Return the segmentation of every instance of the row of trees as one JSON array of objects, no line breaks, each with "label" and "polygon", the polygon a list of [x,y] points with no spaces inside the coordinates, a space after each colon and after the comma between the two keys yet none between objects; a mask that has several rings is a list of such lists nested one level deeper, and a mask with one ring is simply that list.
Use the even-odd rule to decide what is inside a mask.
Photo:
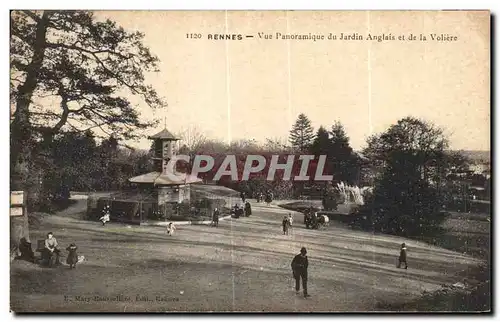
[{"label": "row of trees", "polygon": [[70,191],[109,191],[120,190],[127,186],[128,178],[151,170],[150,155],[146,151],[132,150],[120,147],[116,138],[111,137],[98,143],[91,131],[83,132],[70,132],[56,136],[49,145],[38,146],[44,149],[36,154],[35,162],[31,168],[31,181],[32,192],[29,205],[31,210],[49,211],[55,207],[64,206],[70,197]]},{"label": "row of trees", "polygon": [[[335,180],[351,183],[370,183],[374,188],[373,193],[369,195],[356,220],[359,225],[366,229],[402,235],[417,235],[436,229],[445,217],[442,210],[447,206],[454,206],[453,200],[463,199],[463,195],[457,196],[457,191],[463,190],[464,180],[463,174],[468,172],[469,160],[462,154],[449,150],[449,142],[441,129],[433,124],[413,117],[408,117],[400,120],[384,132],[371,136],[367,141],[366,147],[361,152],[366,159],[361,159],[349,145],[349,140],[342,125],[337,122],[328,130],[321,126],[315,135],[310,121],[304,114],[300,114],[290,132],[290,143],[295,150],[305,151],[318,155],[327,155]],[[484,183],[486,179],[477,175],[470,178],[475,183]],[[367,181],[366,174],[373,179]]]},{"label": "row of trees", "polygon": [[290,131],[289,140],[292,148],[296,151],[309,153],[317,156],[322,155],[326,155],[328,161],[326,165],[327,172],[334,175],[334,181],[352,184],[360,184],[362,180],[361,175],[361,167],[364,161],[354,152],[349,143],[349,138],[342,124],[338,121],[333,124],[329,130],[321,125],[314,135],[314,130],[309,119],[305,114],[301,113]]}]

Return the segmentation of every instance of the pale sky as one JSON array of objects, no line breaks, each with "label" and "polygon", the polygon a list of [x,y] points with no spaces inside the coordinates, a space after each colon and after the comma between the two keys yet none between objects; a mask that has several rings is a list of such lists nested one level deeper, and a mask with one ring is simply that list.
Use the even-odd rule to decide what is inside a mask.
[{"label": "pale sky", "polygon": [[[148,80],[168,102],[168,108],[153,113],[142,103],[140,108],[143,117],[167,120],[167,128],[174,133],[193,124],[209,137],[223,140],[252,139],[263,142],[267,138],[286,137],[298,114],[305,113],[311,120],[315,130],[321,125],[329,127],[337,120],[343,123],[354,149],[362,149],[368,136],[385,130],[399,119],[408,116],[422,118],[446,129],[453,149],[490,150],[490,21],[488,12],[436,12],[317,11],[229,11],[169,11],[117,11],[97,12],[98,17],[108,17],[127,29],[145,33],[145,42],[161,61],[159,74],[148,75]],[[390,34],[397,40],[380,42],[367,40],[327,40],[328,33],[339,34],[377,35]],[[325,35],[325,40],[265,40],[258,37],[259,32],[274,35],[278,33]],[[243,40],[208,40],[208,34],[243,34]],[[430,40],[430,33],[458,36],[457,42],[439,42]],[[398,35],[407,37],[411,32],[418,38],[414,41],[398,41]],[[150,143],[145,138],[134,146],[148,148]],[[202,39],[187,39],[189,33],[201,33]],[[427,36],[427,41],[418,41],[420,33]],[[162,127],[150,130],[151,135]]]}]

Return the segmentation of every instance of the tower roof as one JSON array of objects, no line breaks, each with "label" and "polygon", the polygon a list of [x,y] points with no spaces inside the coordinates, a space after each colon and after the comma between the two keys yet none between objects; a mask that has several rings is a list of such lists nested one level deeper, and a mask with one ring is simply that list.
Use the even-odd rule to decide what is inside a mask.
[{"label": "tower roof", "polygon": [[170,140],[174,140],[176,141],[181,139],[177,138],[165,128],[165,129],[154,135],[148,137],[148,138],[153,140],[158,139]]}]

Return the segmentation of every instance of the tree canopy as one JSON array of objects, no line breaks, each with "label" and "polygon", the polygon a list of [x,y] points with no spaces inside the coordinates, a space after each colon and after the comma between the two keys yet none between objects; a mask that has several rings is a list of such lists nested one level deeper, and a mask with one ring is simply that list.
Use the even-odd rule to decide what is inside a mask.
[{"label": "tree canopy", "polygon": [[372,162],[381,166],[380,175],[376,178],[373,194],[365,205],[364,210],[368,218],[366,223],[375,230],[408,236],[416,235],[439,227],[439,222],[445,218],[441,212],[443,203],[443,196],[441,192],[441,180],[452,164],[448,161],[446,149],[448,142],[441,129],[430,123],[412,117],[408,117],[400,120],[383,133],[371,137],[368,141],[368,147],[363,151]]},{"label": "tree canopy", "polygon": [[[10,52],[11,144],[11,189],[25,191],[29,204],[32,194],[41,189],[43,170],[53,157],[51,144],[58,134],[69,132],[92,133],[103,138],[113,135],[117,140],[134,138],[155,122],[141,120],[138,108],[140,102],[154,109],[165,105],[164,101],[146,80],[147,73],[158,71],[158,60],[144,43],[144,35],[139,32],[128,32],[111,20],[100,20],[90,11],[36,11],[24,10],[10,12]],[[14,245],[24,236],[29,242],[28,212],[24,214],[22,232],[13,238]],[[64,187],[67,177],[60,177],[56,183]]]},{"label": "tree canopy", "polygon": [[[28,127],[23,130],[31,135],[49,138],[64,130],[79,131],[93,130],[97,135],[105,137],[112,134],[117,138],[131,139],[138,136],[138,130],[147,128],[155,123],[141,120],[137,107],[140,100],[152,108],[164,107],[165,102],[151,86],[146,83],[146,73],[158,71],[158,60],[143,43],[144,34],[137,32],[128,32],[111,20],[99,21],[90,11],[11,11],[11,98],[15,107],[13,123],[14,128],[21,123]],[[21,134],[14,131],[13,135],[16,140],[21,139]],[[133,99],[134,95],[140,99]]]}]

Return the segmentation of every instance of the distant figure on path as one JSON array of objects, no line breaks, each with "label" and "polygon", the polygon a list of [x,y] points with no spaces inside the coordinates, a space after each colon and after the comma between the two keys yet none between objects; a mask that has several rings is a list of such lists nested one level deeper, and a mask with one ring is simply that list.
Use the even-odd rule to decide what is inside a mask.
[{"label": "distant figure on path", "polygon": [[283,229],[283,233],[284,235],[288,235],[289,229],[289,224],[290,226],[289,219],[289,218],[286,214],[283,218],[282,223]]},{"label": "distant figure on path", "polygon": [[172,236],[174,233],[176,229],[175,225],[171,222],[167,225],[167,234],[170,236]]},{"label": "distant figure on path", "polygon": [[238,218],[244,214],[244,209],[242,208],[240,208],[239,204],[236,204],[233,208],[234,218]]},{"label": "distant figure on path", "polygon": [[407,262],[407,249],[405,243],[402,243],[400,252],[399,261],[397,267],[397,268],[401,268],[401,265],[404,261],[405,265],[405,269],[409,268],[408,267]]},{"label": "distant figure on path", "polygon": [[296,255],[292,261],[291,265],[293,276],[295,280],[295,288],[296,294],[299,294],[300,288],[300,279],[302,279],[303,294],[306,298],[310,296],[307,291],[307,279],[308,259],[306,255],[307,251],[305,247],[301,247],[300,254]]},{"label": "distant figure on path", "polygon": [[288,217],[290,227],[292,227],[293,223],[293,218],[291,213],[289,213],[289,219]]},{"label": "distant figure on path", "polygon": [[244,191],[240,192],[240,197],[242,201],[243,204],[245,204],[246,197],[244,192],[242,192]]},{"label": "distant figure on path", "polygon": [[245,203],[245,216],[248,217],[251,215],[252,211],[250,203],[247,200]]},{"label": "distant figure on path", "polygon": [[317,219],[318,224],[323,227],[325,227],[329,225],[329,217],[325,215],[320,215],[316,217]]},{"label": "distant figure on path", "polygon": [[265,201],[269,206],[270,204],[273,200],[273,195],[271,191],[269,190],[266,194],[265,199]]},{"label": "distant figure on path", "polygon": [[219,212],[218,208],[215,208],[213,214],[212,218],[213,226],[218,227],[219,217]]},{"label": "distant figure on path", "polygon": [[105,226],[106,222],[109,222],[110,220],[110,212],[109,205],[106,205],[104,209],[103,210],[103,216],[99,219],[102,223],[103,226]]},{"label": "distant figure on path", "polygon": [[66,249],[69,253],[67,257],[66,263],[70,266],[70,269],[75,268],[78,261],[77,248],[77,246],[73,243],[71,243]]}]

